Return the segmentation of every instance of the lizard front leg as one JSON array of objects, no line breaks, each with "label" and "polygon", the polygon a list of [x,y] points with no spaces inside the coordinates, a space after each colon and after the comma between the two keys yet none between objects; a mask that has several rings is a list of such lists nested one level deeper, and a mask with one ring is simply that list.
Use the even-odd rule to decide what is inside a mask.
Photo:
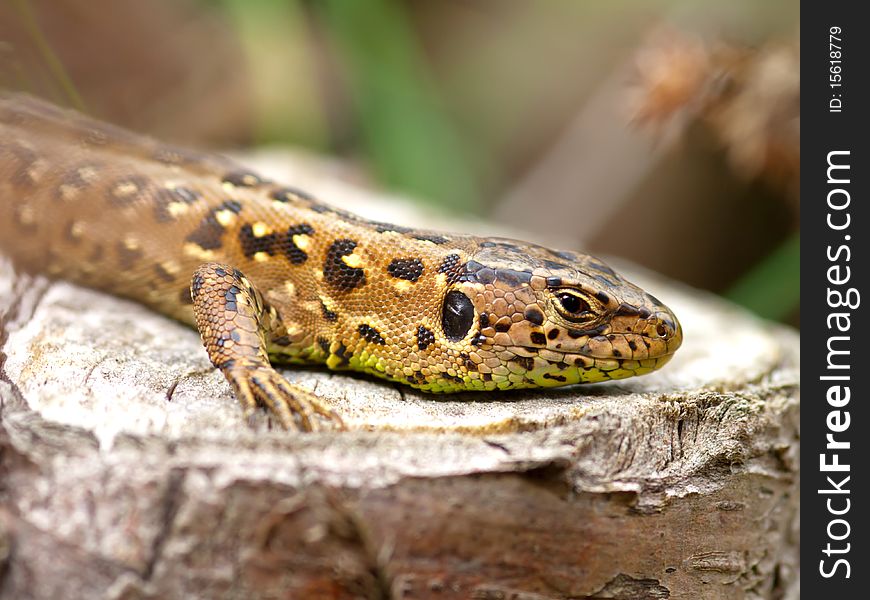
[{"label": "lizard front leg", "polygon": [[191,283],[191,295],[196,324],[212,364],[226,376],[242,406],[246,418],[250,421],[258,405],[266,406],[285,429],[315,430],[319,428],[317,414],[343,429],[340,418],[311,393],[289,382],[270,365],[266,349],[267,328],[264,324],[268,321],[262,296],[239,270],[229,266],[215,263],[207,263],[200,266],[193,275]]}]

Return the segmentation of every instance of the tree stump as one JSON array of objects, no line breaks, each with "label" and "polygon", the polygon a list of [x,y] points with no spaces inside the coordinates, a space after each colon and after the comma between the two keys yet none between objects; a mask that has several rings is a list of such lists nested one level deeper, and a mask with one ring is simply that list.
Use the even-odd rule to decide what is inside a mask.
[{"label": "tree stump", "polygon": [[[146,598],[443,598],[518,599],[777,598],[798,596],[799,338],[793,330],[760,321],[719,299],[623,266],[626,276],[664,300],[678,315],[686,332],[684,346],[664,370],[638,379],[546,391],[435,396],[368,378],[303,368],[286,371],[287,376],[329,400],[351,429],[343,433],[289,434],[271,426],[264,415],[253,429],[244,425],[225,380],[209,364],[197,333],[135,304],[61,282],[18,274],[0,261],[0,598]],[[334,182],[302,160],[280,161],[292,170],[275,178],[301,183],[332,202],[364,214],[414,223],[413,210],[384,208],[383,198]]]}]

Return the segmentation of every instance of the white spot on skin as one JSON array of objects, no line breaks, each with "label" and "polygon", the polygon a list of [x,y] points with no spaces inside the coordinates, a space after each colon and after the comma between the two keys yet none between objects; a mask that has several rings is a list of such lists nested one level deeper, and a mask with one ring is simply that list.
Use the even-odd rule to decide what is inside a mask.
[{"label": "white spot on skin", "polygon": [[82,167],[78,169],[78,175],[84,182],[89,183],[93,182],[97,176],[97,170],[93,167]]},{"label": "white spot on skin", "polygon": [[26,204],[23,204],[18,207],[17,213],[18,219],[20,224],[25,225],[33,225],[36,220],[36,216],[34,208],[30,205]]},{"label": "white spot on skin", "polygon": [[75,186],[67,184],[63,184],[58,187],[61,197],[65,200],[70,200],[76,197],[80,190]]},{"label": "white spot on skin", "polygon": [[39,159],[33,163],[27,173],[32,182],[37,183],[48,169],[49,166],[47,162],[41,159]]},{"label": "white spot on skin", "polygon": [[183,247],[183,251],[185,255],[202,260],[209,261],[214,259],[214,252],[211,250],[206,250],[200,247],[199,245],[192,242],[186,242]]},{"label": "white spot on skin", "polygon": [[180,267],[177,262],[171,261],[166,261],[160,264],[164,270],[172,275],[177,275],[180,271]]},{"label": "white spot on skin", "polygon": [[187,212],[189,208],[187,204],[180,202],[170,202],[167,206],[167,210],[173,217],[177,217]]},{"label": "white spot on skin", "polygon": [[292,236],[292,240],[297,247],[302,250],[306,250],[310,246],[311,240],[310,236],[306,234],[298,234]]},{"label": "white spot on skin", "polygon": [[79,239],[83,236],[84,230],[84,224],[78,221],[71,224],[69,231],[69,235],[74,239]]},{"label": "white spot on skin", "polygon": [[256,252],[253,256],[254,260],[257,262],[265,262],[269,260],[271,258],[269,254],[265,252],[259,251],[261,252]]},{"label": "white spot on skin", "polygon": [[354,253],[348,255],[342,256],[342,261],[348,266],[352,268],[360,268],[363,263],[361,255]]},{"label": "white spot on skin", "polygon": [[405,292],[409,290],[412,286],[412,282],[405,280],[398,280],[393,283],[398,292]]},{"label": "white spot on skin", "polygon": [[124,198],[136,193],[138,191],[138,187],[134,183],[130,182],[124,182],[119,184],[113,189],[113,193],[116,197],[120,198]]},{"label": "white spot on skin", "polygon": [[227,227],[231,225],[235,220],[237,215],[229,210],[220,210],[215,213],[215,218],[222,226]]},{"label": "white spot on skin", "polygon": [[296,289],[295,285],[291,282],[287,281],[284,285],[286,293],[287,291],[288,296],[295,296]]},{"label": "white spot on skin", "polygon": [[123,244],[126,249],[131,250],[136,250],[140,248],[140,242],[135,237],[130,236],[123,238]]},{"label": "white spot on skin", "polygon": [[257,222],[252,225],[252,232],[254,236],[259,238],[269,234],[271,231],[269,227],[265,223],[261,222]]}]

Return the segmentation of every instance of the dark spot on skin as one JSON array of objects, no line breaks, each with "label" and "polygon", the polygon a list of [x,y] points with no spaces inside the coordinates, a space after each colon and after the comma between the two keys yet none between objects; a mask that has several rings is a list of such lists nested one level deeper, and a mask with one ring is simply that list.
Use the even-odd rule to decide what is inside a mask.
[{"label": "dark spot on skin", "polygon": [[168,146],[164,146],[157,149],[152,156],[154,160],[160,163],[169,165],[194,164],[205,162],[205,156],[188,150]]},{"label": "dark spot on skin", "polygon": [[248,259],[258,252],[265,252],[271,255],[273,254],[273,247],[276,241],[276,237],[274,233],[258,237],[253,234],[253,227],[251,224],[246,223],[239,229],[238,238],[243,253]]},{"label": "dark spot on skin", "polygon": [[480,327],[484,328],[489,326],[490,316],[488,313],[484,312],[480,314],[479,319]]},{"label": "dark spot on skin", "polygon": [[[191,295],[191,288],[185,288],[181,290],[179,296],[179,300],[181,304],[185,305],[189,305],[193,303]],[[196,279],[194,279],[193,285],[198,293],[200,286],[201,288],[201,281],[199,287],[196,287]]]},{"label": "dark spot on skin", "polygon": [[[55,200],[59,201],[64,200],[64,195],[63,190],[71,188],[79,191],[86,188],[88,184],[82,177],[80,173],[80,169],[91,167],[91,164],[80,164],[66,171],[54,189],[53,196]],[[93,167],[96,172],[97,167]]]},{"label": "dark spot on skin", "polygon": [[227,174],[223,177],[222,182],[238,187],[254,187],[265,183],[265,180],[256,174],[249,171],[236,171]]},{"label": "dark spot on skin", "polygon": [[326,213],[332,212],[332,208],[330,206],[320,203],[313,203],[309,208],[313,211],[321,214]]},{"label": "dark spot on skin", "polygon": [[35,183],[30,175],[29,171],[32,166],[38,159],[38,155],[33,151],[23,146],[13,143],[0,144],[0,152],[11,154],[17,167],[11,176],[10,181],[15,185],[25,185],[30,186]]},{"label": "dark spot on skin", "polygon": [[324,354],[329,355],[330,342],[327,338],[323,337],[317,337],[317,343],[319,347]]},{"label": "dark spot on skin", "polygon": [[475,346],[479,346],[483,345],[486,341],[486,337],[481,333],[479,332],[472,336],[470,343]]},{"label": "dark spot on skin", "polygon": [[392,224],[388,223],[378,222],[371,222],[371,226],[379,233],[384,233],[390,231],[401,233],[410,233],[414,231],[413,229],[406,227]]},{"label": "dark spot on skin", "polygon": [[[153,194],[155,218],[158,222],[169,222],[175,219],[169,209],[170,204],[181,203],[188,205],[192,204],[198,200],[201,196],[195,191],[189,188],[179,186],[171,189],[164,188],[155,190]],[[223,204],[237,205],[239,211],[242,207],[238,202],[230,201]]]},{"label": "dark spot on skin", "polygon": [[456,283],[461,277],[464,272],[464,268],[461,264],[461,257],[457,254],[450,254],[445,257],[438,269],[438,273],[445,273],[447,276],[447,283],[449,284]]},{"label": "dark spot on skin", "polygon": [[285,254],[290,262],[295,265],[304,263],[308,257],[307,253],[296,245],[293,236],[298,235],[310,235],[314,234],[314,230],[309,224],[305,223],[290,227],[287,231],[286,246]]},{"label": "dark spot on skin", "polygon": [[287,186],[271,191],[270,197],[274,200],[287,203],[296,201],[298,199],[309,201],[315,201],[314,197],[308,193],[298,188]]},{"label": "dark spot on skin", "polygon": [[258,237],[253,234],[253,225],[245,224],[240,228],[238,236],[243,253],[249,259],[259,252],[263,252],[271,256],[281,251],[293,265],[303,264],[308,258],[307,253],[298,247],[292,237],[296,235],[310,235],[314,233],[314,229],[309,225],[304,223],[289,227],[286,233],[271,233]]},{"label": "dark spot on skin", "polygon": [[616,316],[636,316],[638,313],[638,308],[628,304],[622,303],[617,309],[614,314]]},{"label": "dark spot on skin", "polygon": [[649,318],[651,314],[649,310],[645,307],[640,307],[637,313],[640,318],[645,319]]},{"label": "dark spot on skin", "polygon": [[610,334],[605,337],[611,342],[615,341],[617,338],[617,336],[613,334]]},{"label": "dark spot on skin", "polygon": [[340,359],[338,366],[343,367],[350,365],[350,360],[351,354],[348,354],[348,349],[342,341],[334,354]]},{"label": "dark spot on skin", "polygon": [[475,277],[478,282],[485,285],[491,284],[495,281],[496,277],[496,271],[492,269],[488,268],[484,268],[479,270],[475,272]]},{"label": "dark spot on skin", "polygon": [[225,301],[224,308],[227,310],[237,311],[236,300],[237,294],[239,294],[241,290],[235,285],[231,285],[224,293],[226,303]]},{"label": "dark spot on skin", "polygon": [[434,333],[422,325],[418,326],[416,337],[417,337],[417,345],[419,350],[425,350],[430,344],[434,343],[435,339]]},{"label": "dark spot on skin", "polygon": [[92,262],[97,262],[103,259],[104,253],[104,247],[100,244],[94,244],[92,252],[88,260]]},{"label": "dark spot on skin", "polygon": [[489,240],[478,243],[479,248],[499,248],[510,252],[517,253],[524,253],[523,249],[520,248],[514,244],[506,241],[498,241]]},{"label": "dark spot on skin", "polygon": [[523,283],[529,283],[531,280],[532,274],[528,272],[509,269],[499,269],[496,273],[498,281],[508,286],[516,288],[519,287]]},{"label": "dark spot on skin", "polygon": [[325,282],[340,291],[350,291],[365,284],[366,279],[365,272],[362,268],[350,267],[343,261],[341,257],[352,254],[357,245],[356,241],[348,239],[339,239],[334,242],[327,251],[323,269]]},{"label": "dark spot on skin", "polygon": [[500,332],[505,332],[509,331],[512,326],[512,322],[503,322],[501,323],[496,323],[494,327],[495,331]]},{"label": "dark spot on skin", "polygon": [[552,328],[547,334],[548,339],[552,340],[556,339],[559,335],[561,331],[557,328]]},{"label": "dark spot on skin", "polygon": [[325,303],[322,300],[320,301],[322,314],[324,319],[328,321],[336,321],[338,316],[336,312],[329,310]]},{"label": "dark spot on skin", "polygon": [[525,319],[536,325],[542,325],[544,321],[544,315],[538,307],[534,306],[529,306],[524,310],[524,315]]},{"label": "dark spot on skin", "polygon": [[492,374],[490,373],[482,373],[482,379],[485,381],[492,381]]},{"label": "dark spot on skin", "polygon": [[551,288],[557,288],[562,286],[562,278],[553,276],[546,279],[547,286]]},{"label": "dark spot on skin", "polygon": [[544,373],[543,378],[554,380],[563,383],[567,381],[567,377],[560,375],[556,375],[548,373]]},{"label": "dark spot on skin", "polygon": [[466,369],[471,372],[476,372],[477,370],[477,366],[470,358],[466,358],[464,362]]},{"label": "dark spot on skin", "polygon": [[119,265],[122,269],[127,270],[133,268],[138,261],[145,255],[142,249],[137,247],[133,248],[129,248],[122,242],[118,242],[116,248],[118,255]]},{"label": "dark spot on skin", "polygon": [[220,277],[225,277],[227,274],[226,270],[221,267],[216,267],[215,270],[215,274]]},{"label": "dark spot on skin", "polygon": [[[272,345],[283,347],[287,347],[291,345],[291,341],[288,335],[283,335],[275,338],[271,341]],[[235,330],[231,333],[236,333]]]},{"label": "dark spot on skin", "polygon": [[637,350],[637,346],[635,341],[631,340],[627,342],[629,343],[628,344],[629,348],[633,351]]},{"label": "dark spot on skin", "polygon": [[612,354],[613,356],[618,358],[622,356],[621,352],[617,349],[613,349],[612,352]]},{"label": "dark spot on skin", "polygon": [[435,234],[425,233],[418,232],[418,233],[409,234],[411,238],[422,241],[428,241],[437,245],[446,244],[449,240],[448,238],[440,235]]},{"label": "dark spot on skin", "polygon": [[531,357],[524,357],[518,356],[511,359],[511,362],[514,362],[520,365],[525,371],[529,372],[534,369],[534,359]]},{"label": "dark spot on skin", "polygon": [[213,210],[218,212],[223,210],[227,210],[235,214],[239,214],[242,209],[242,205],[239,201],[233,200],[229,200],[224,202]]},{"label": "dark spot on skin", "polygon": [[447,373],[442,373],[441,378],[459,383],[464,383],[464,379],[461,377],[455,375],[451,375]]},{"label": "dark spot on skin", "polygon": [[569,268],[567,265],[550,260],[546,259],[542,259],[542,264],[547,268],[553,270],[563,270]]},{"label": "dark spot on skin", "polygon": [[142,176],[136,175],[115,180],[107,187],[107,198],[114,206],[123,207],[129,206],[141,198],[145,193],[148,186],[148,179]]},{"label": "dark spot on skin", "polygon": [[228,201],[209,211],[196,228],[185,240],[194,243],[204,250],[213,250],[222,247],[222,237],[225,230],[223,226],[217,219],[216,213],[222,210],[233,210],[238,204],[238,209],[242,208],[237,201]]},{"label": "dark spot on skin", "polygon": [[569,262],[576,262],[576,256],[574,253],[566,251],[558,251],[550,250],[550,253],[556,257]]},{"label": "dark spot on skin", "polygon": [[603,304],[608,304],[610,299],[608,295],[604,292],[599,292],[594,296]]},{"label": "dark spot on skin", "polygon": [[391,261],[387,268],[388,273],[393,277],[413,282],[417,282],[424,270],[424,266],[421,260],[417,258],[411,258],[407,259],[395,259]]},{"label": "dark spot on skin", "polygon": [[173,275],[164,268],[161,264],[158,263],[153,266],[154,273],[162,280],[169,283],[173,282],[175,279]]},{"label": "dark spot on skin", "polygon": [[361,337],[368,342],[381,345],[385,345],[387,343],[376,329],[367,324],[362,324],[358,326],[358,331]]},{"label": "dark spot on skin", "polygon": [[590,267],[594,269],[602,272],[609,276],[616,277],[616,273],[609,267],[599,261],[593,260],[589,260],[587,264]]},{"label": "dark spot on skin", "polygon": [[531,332],[530,336],[531,342],[537,345],[546,345],[546,338],[544,334],[540,332]]}]

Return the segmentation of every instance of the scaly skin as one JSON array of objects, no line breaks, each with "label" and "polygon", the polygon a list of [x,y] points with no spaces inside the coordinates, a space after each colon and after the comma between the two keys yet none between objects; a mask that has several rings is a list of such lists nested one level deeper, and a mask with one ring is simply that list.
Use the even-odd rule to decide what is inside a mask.
[{"label": "scaly skin", "polygon": [[21,267],[128,297],[198,328],[212,363],[224,373],[248,416],[260,405],[266,405],[284,427],[309,430],[340,419],[310,393],[284,380],[270,363],[324,363],[328,368],[359,370],[431,392],[547,387],[617,379],[651,372],[665,364],[680,345],[682,334],[676,317],[661,302],[625,280],[600,261],[582,253],[556,251],[517,241],[442,234],[368,221],[325,205],[302,191],[268,182],[226,159],[172,148],[23,95],[0,96],[0,248]]}]

